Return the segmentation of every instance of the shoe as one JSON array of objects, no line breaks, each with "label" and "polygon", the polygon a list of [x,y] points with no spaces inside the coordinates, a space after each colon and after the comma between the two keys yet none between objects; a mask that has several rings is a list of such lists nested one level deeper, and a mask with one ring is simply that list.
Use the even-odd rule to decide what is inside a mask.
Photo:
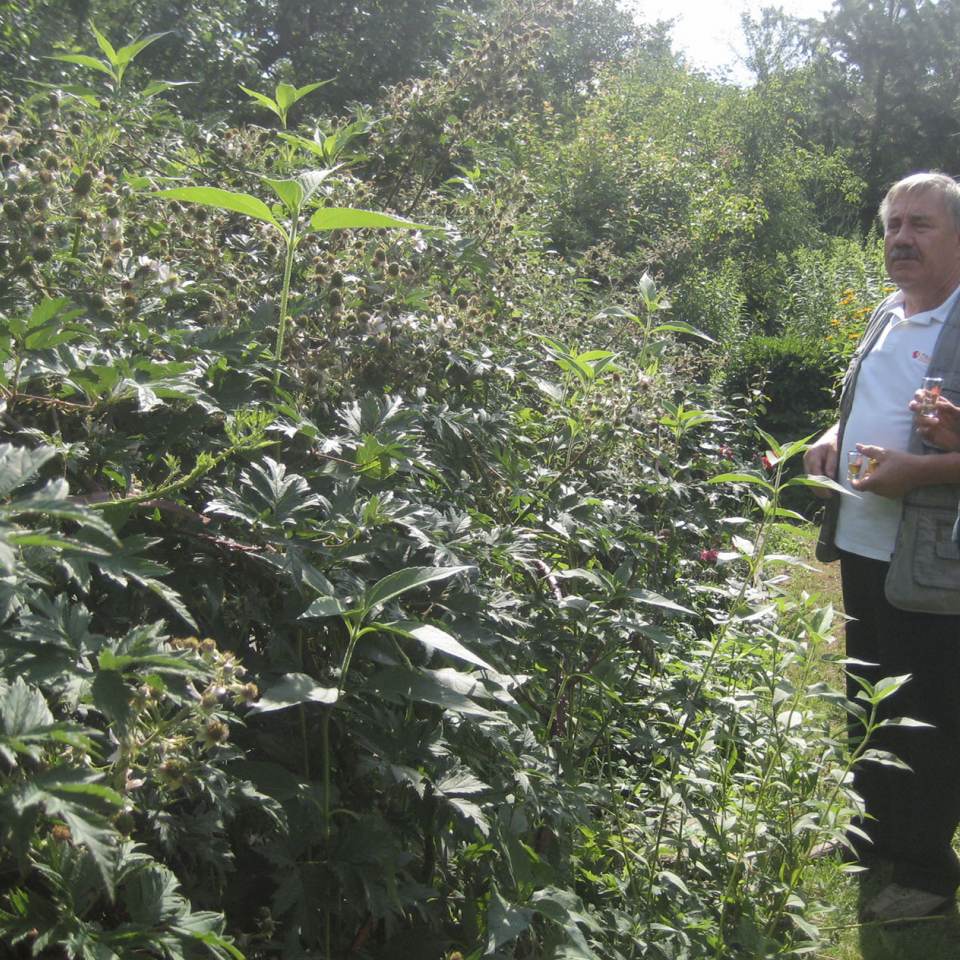
[{"label": "shoe", "polygon": [[904,921],[924,918],[941,912],[949,905],[954,904],[954,895],[946,896],[921,889],[906,887],[896,883],[889,883],[861,909],[860,919],[864,922],[889,921]]}]

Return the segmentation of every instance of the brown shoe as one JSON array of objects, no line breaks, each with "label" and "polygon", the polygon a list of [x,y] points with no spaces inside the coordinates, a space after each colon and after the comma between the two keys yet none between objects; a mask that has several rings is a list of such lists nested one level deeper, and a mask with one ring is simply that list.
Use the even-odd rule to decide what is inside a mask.
[{"label": "brown shoe", "polygon": [[906,887],[896,883],[889,883],[861,909],[860,919],[864,922],[891,921],[905,921],[919,919],[940,913],[954,903],[954,895],[946,896],[921,889]]}]

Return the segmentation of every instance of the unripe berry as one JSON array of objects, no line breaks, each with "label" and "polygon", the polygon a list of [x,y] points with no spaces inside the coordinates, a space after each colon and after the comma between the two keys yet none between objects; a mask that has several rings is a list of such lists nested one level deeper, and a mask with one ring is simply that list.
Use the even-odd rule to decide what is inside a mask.
[{"label": "unripe berry", "polygon": [[84,197],[88,195],[91,189],[93,181],[93,176],[89,170],[84,170],[73,184],[73,192],[80,197]]}]

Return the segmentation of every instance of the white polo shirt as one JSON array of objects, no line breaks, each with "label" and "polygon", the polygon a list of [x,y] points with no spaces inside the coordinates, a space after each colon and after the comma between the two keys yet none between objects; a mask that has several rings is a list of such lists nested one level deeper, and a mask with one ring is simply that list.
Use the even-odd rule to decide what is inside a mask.
[{"label": "white polo shirt", "polygon": [[[844,432],[844,449],[840,451],[840,482],[848,489],[853,490],[847,477],[847,452],[855,450],[857,442],[902,451],[907,450],[914,414],[907,407],[925,374],[943,324],[960,291],[960,287],[937,308],[905,318],[902,295],[892,302],[887,325],[861,364],[855,388],[852,407]],[[889,561],[893,552],[901,515],[901,499],[893,499],[862,491],[854,491],[860,498],[842,497],[834,543],[841,549],[868,558]]]}]

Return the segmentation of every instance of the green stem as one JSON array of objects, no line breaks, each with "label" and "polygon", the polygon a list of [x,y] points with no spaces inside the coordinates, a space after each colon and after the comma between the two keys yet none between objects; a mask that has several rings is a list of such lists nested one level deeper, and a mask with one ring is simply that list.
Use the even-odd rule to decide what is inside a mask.
[{"label": "green stem", "polygon": [[[712,674],[737,612],[741,609],[747,593],[748,585],[753,582],[756,573],[762,564],[762,552],[764,545],[764,525],[768,517],[764,514],[755,538],[753,553],[748,563],[748,573],[742,580],[737,594],[730,605],[728,618],[721,623],[697,681],[688,697],[688,706],[679,730],[678,743],[682,745],[695,718],[697,701],[708,680]],[[670,808],[670,800],[668,795],[661,806],[654,834],[653,857],[645,894],[648,901],[652,901],[654,884],[656,880],[660,845],[662,841]],[[671,784],[678,781],[682,790],[683,781],[679,773],[679,766],[675,766],[670,777]],[[691,761],[698,758],[703,742],[700,738],[691,752]]]},{"label": "green stem", "polygon": [[[299,708],[299,718],[300,726],[304,776],[307,781],[311,779],[309,744],[308,732],[306,718],[306,713],[304,705],[300,703]],[[299,631],[297,643],[298,647],[298,658],[300,669],[305,672],[304,657],[304,643],[303,632]]]},{"label": "green stem", "polygon": [[[325,856],[329,856],[331,828],[330,795],[330,757],[329,726],[331,710],[327,709],[323,713],[322,726],[323,773],[323,825]],[[325,960],[331,960],[331,911],[328,897],[324,907],[324,934]]]},{"label": "green stem", "polygon": [[278,386],[280,378],[280,367],[285,336],[289,295],[293,263],[298,233],[299,210],[291,220],[290,234],[288,238],[285,258],[283,284],[281,296],[280,313],[274,360],[275,366],[273,386],[275,390]]}]

